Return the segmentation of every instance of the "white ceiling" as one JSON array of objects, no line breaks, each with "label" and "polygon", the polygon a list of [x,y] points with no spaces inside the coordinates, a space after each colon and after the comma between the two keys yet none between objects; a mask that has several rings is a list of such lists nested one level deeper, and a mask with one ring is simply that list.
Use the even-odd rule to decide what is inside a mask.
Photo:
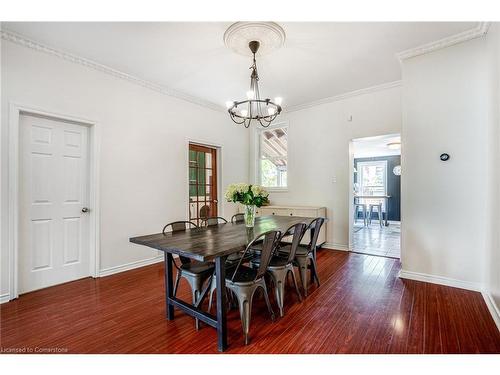
[{"label": "white ceiling", "polygon": [[[94,61],[120,71],[222,106],[228,100],[242,99],[248,89],[251,59],[237,54],[224,47],[223,35],[230,23],[175,23],[169,22],[159,23],[105,22],[101,23],[17,22],[3,22],[2,27],[39,42]],[[284,107],[299,105],[356,90],[399,80],[401,76],[399,63],[394,54],[473,28],[477,24],[472,22],[453,23],[449,22],[401,23],[390,22],[352,23],[280,23],[286,33],[286,40],[283,48],[258,59],[261,90],[261,96],[273,98],[278,95],[284,98]]]},{"label": "white ceiling", "polygon": [[400,134],[390,134],[392,135],[387,135],[371,137],[361,138],[353,140],[353,153],[355,158],[377,157],[381,156],[400,155],[401,153],[400,149],[398,150],[389,149],[387,146],[388,143],[401,142]]}]

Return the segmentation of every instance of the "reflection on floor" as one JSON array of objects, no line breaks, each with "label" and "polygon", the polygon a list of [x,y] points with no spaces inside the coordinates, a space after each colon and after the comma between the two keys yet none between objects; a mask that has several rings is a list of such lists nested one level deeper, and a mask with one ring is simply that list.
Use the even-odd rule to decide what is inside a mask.
[{"label": "reflection on floor", "polygon": [[388,227],[378,225],[378,222],[374,221],[368,226],[363,226],[363,222],[359,221],[353,226],[353,251],[367,254],[391,257],[400,258],[400,222],[390,222]]}]

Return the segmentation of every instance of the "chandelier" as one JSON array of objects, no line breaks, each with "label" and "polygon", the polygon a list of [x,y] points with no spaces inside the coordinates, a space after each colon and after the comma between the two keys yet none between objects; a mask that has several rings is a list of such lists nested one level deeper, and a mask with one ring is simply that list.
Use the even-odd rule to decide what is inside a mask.
[{"label": "chandelier", "polygon": [[253,65],[250,67],[251,71],[250,90],[246,92],[247,99],[240,101],[230,101],[226,102],[226,106],[233,122],[237,124],[243,124],[247,129],[253,120],[258,121],[262,127],[268,127],[282,111],[281,104],[282,100],[279,96],[272,101],[269,99],[261,99],[258,83],[259,79],[256,62],[256,54],[260,46],[259,41],[249,41],[249,47],[253,55]]}]

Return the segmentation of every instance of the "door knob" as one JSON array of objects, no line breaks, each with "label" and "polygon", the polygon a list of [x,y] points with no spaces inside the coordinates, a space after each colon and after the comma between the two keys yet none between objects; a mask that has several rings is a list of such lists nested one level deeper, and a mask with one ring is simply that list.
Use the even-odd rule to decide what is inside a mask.
[{"label": "door knob", "polygon": [[83,207],[81,211],[82,213],[86,213],[90,210],[86,207]]}]

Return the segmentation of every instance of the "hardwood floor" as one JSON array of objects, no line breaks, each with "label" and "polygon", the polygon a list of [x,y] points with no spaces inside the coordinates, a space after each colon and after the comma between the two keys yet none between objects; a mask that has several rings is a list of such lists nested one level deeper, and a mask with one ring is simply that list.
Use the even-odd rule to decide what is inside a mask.
[{"label": "hardwood floor", "polygon": [[[231,310],[228,315],[229,346],[228,353],[500,353],[500,335],[480,293],[398,278],[399,260],[381,257],[326,250],[317,253],[321,287],[311,287],[309,296],[300,304],[291,287],[287,288],[284,318],[271,322],[262,297],[258,294],[254,300],[250,330],[251,343],[244,346],[238,310]],[[169,323],[165,318],[163,264],[157,264],[99,279],[85,279],[23,295],[17,300],[1,305],[1,346],[4,352],[10,348],[58,348],[60,352],[83,353],[217,353],[215,329],[205,326],[195,332],[193,319],[177,311],[175,320]],[[187,284],[183,280],[179,294],[188,301],[189,295]]]}]

